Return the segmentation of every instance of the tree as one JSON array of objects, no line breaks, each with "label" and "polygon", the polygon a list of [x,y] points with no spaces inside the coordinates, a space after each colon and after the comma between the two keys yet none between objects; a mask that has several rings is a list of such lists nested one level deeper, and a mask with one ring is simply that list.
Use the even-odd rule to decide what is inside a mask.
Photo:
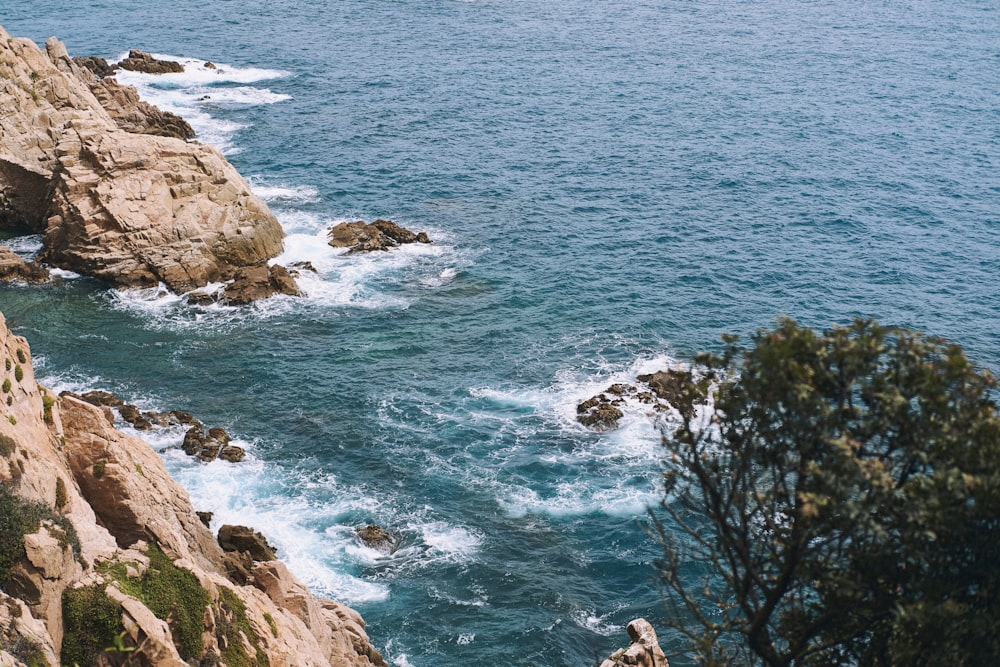
[{"label": "tree", "polygon": [[749,348],[726,336],[723,355],[698,357],[716,382],[713,405],[663,438],[667,453],[662,519],[653,516],[664,558],[658,564],[667,597],[675,605],[672,626],[689,637],[702,664],[728,664],[738,659],[769,665],[849,665],[1000,664],[1000,417],[992,395],[998,385],[991,374],[972,365],[957,345],[865,320],[819,333],[784,319],[772,330],[756,332]]}]

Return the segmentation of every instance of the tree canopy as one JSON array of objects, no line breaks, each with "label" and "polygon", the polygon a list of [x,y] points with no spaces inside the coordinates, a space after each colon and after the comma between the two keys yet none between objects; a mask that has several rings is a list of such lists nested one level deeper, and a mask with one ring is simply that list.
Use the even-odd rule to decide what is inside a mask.
[{"label": "tree canopy", "polygon": [[904,329],[881,326],[865,319],[820,333],[783,319],[773,329],[756,332],[748,347],[727,336],[723,353],[698,358],[716,382],[713,405],[664,437],[667,456],[662,513],[653,513],[664,555],[659,565],[666,594],[676,607],[671,624],[690,638],[702,664],[727,664],[741,659],[768,665],[842,665],[1000,664],[1000,419],[993,395],[998,385],[990,373],[973,365],[958,346]]}]

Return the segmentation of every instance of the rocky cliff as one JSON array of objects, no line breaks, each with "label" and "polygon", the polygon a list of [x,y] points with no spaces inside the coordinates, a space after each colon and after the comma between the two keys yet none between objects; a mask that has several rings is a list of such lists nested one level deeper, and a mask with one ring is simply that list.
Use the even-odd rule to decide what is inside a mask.
[{"label": "rocky cliff", "polygon": [[282,251],[283,230],[264,203],[252,194],[247,183],[214,147],[183,141],[190,129],[179,119],[140,102],[135,92],[74,63],[59,40],[49,39],[44,52],[29,40],[12,38],[0,27],[0,229],[17,229],[43,234],[42,262],[99,278],[117,286],[148,286],[163,282],[178,294],[233,277],[242,269],[261,266]]},{"label": "rocky cliff", "polygon": [[[168,475],[158,455],[142,441],[115,430],[102,409],[70,396],[58,397],[35,382],[28,342],[10,332],[0,313],[0,371],[3,375],[0,414],[0,665],[140,665],[147,666],[224,665],[228,667],[258,665],[372,667],[386,664],[369,641],[358,613],[338,603],[313,597],[279,560],[256,561],[250,553],[225,553],[194,510],[186,492]],[[244,561],[238,584],[229,574],[234,556]]]}]

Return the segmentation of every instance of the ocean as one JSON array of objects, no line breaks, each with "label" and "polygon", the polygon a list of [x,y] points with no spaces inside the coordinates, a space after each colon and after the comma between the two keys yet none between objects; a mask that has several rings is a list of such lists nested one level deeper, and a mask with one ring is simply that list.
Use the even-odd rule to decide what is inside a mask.
[{"label": "ocean", "polygon": [[[113,292],[95,281],[68,274],[45,286],[0,285],[0,307],[14,331],[29,338],[41,380],[58,389],[105,388],[147,409],[182,409],[231,432],[249,451],[247,462],[199,464],[174,448],[184,432],[142,433],[214,522],[257,527],[312,590],[352,605],[364,615],[375,645],[398,667],[451,667],[475,663],[552,667],[594,665],[628,640],[623,625],[642,615],[655,625],[674,666],[689,664],[682,639],[664,629],[667,613],[655,584],[656,546],[642,528],[647,508],[660,502],[661,447],[654,417],[631,408],[616,431],[596,433],[575,422],[576,404],[611,384],[720,348],[720,334],[749,335],[784,315],[819,328],[865,316],[947,337],[985,367],[1000,370],[1000,10],[995,1],[740,1],[638,0],[621,3],[525,0],[210,0],[139,3],[117,0],[4,0],[0,24],[15,36],[63,39],[71,54],[120,58],[133,47],[192,63],[183,75],[122,75],[153,103],[186,116],[202,141],[215,143],[269,204],[288,234],[281,263],[310,260],[319,272],[303,279],[304,298],[276,297],[245,308],[195,307],[160,289]],[[342,255],[325,244],[325,231],[337,222],[382,217],[429,234],[435,243],[368,255]],[[355,543],[353,528],[373,522],[399,534],[401,548],[388,557]],[[27,257],[40,248],[40,236],[5,240]]]}]

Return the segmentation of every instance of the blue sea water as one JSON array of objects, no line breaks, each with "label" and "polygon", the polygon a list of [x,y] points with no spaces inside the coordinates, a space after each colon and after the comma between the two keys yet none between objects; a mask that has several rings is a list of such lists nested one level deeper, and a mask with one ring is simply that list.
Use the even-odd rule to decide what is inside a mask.
[{"label": "blue sea water", "polygon": [[[195,308],[157,290],[115,293],[88,279],[71,277],[43,287],[0,286],[0,308],[18,333],[30,337],[43,379],[59,388],[103,387],[149,408],[183,408],[241,438],[252,454],[245,464],[199,464],[170,449],[183,435],[164,431],[150,438],[200,509],[215,511],[216,523],[250,523],[264,532],[298,575],[317,591],[352,604],[365,616],[375,644],[399,667],[481,664],[588,666],[626,642],[624,623],[644,615],[661,631],[667,652],[683,650],[682,640],[662,629],[666,613],[653,582],[656,548],[640,527],[646,507],[658,501],[659,435],[650,416],[631,409],[617,432],[594,433],[574,422],[576,403],[610,384],[717,347],[720,333],[749,334],[784,314],[819,327],[868,316],[946,336],[994,371],[1000,367],[1000,11],[995,1],[649,1],[618,3],[526,0],[238,1],[4,0],[0,22],[9,33],[41,41],[58,34],[72,54],[118,58],[130,47],[197,61],[183,76],[126,76],[149,100],[189,117],[202,140],[216,143],[269,203],[288,233],[284,261],[311,260],[320,274],[303,282],[306,299],[278,297],[244,309]],[[436,243],[372,256],[341,256],[324,245],[323,232],[337,221],[378,217],[428,232]],[[403,548],[388,558],[356,545],[351,530],[370,521],[399,532]],[[13,240],[26,255],[38,248],[37,236]]]}]

